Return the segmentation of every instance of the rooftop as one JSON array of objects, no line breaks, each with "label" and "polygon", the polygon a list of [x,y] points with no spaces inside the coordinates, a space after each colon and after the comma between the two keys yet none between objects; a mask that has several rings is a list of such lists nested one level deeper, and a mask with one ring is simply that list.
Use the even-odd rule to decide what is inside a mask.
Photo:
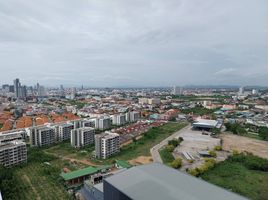
[{"label": "rooftop", "polygon": [[77,178],[82,176],[95,174],[96,173],[102,170],[111,168],[113,166],[109,165],[103,165],[105,166],[94,167],[90,167],[92,166],[83,169],[70,172],[66,173],[62,173],[60,174],[62,178],[66,181]]},{"label": "rooftop", "polygon": [[74,171],[67,173],[61,173],[61,177],[66,181],[76,178],[87,175],[90,175],[98,172],[98,169],[94,167],[89,167],[79,170]]},{"label": "rooftop", "polygon": [[144,165],[131,168],[120,173],[114,175],[104,180],[112,185],[132,199],[146,200],[150,199],[159,200],[204,200],[210,199],[225,200],[243,200],[247,199],[243,197],[216,186],[199,179],[183,173],[177,170],[170,168],[159,163],[154,163],[152,164]]},{"label": "rooftop", "polygon": [[214,120],[202,119],[198,119],[192,124],[195,126],[207,126],[216,127],[216,126],[218,123],[218,121]]}]

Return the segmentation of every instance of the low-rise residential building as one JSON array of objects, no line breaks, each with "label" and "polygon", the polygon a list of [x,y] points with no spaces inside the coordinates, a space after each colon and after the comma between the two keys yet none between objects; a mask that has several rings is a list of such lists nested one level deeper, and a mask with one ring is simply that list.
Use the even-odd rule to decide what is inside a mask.
[{"label": "low-rise residential building", "polygon": [[90,127],[83,127],[85,128],[80,128],[72,130],[71,133],[71,145],[75,147],[75,148],[79,148],[90,144],[94,144],[95,129]]},{"label": "low-rise residential building", "polygon": [[16,165],[27,162],[27,150],[26,145],[24,142],[17,140],[18,141],[13,141],[0,144],[0,165],[2,165],[6,167],[10,167],[14,165]]},{"label": "low-rise residential building", "polygon": [[116,153],[120,152],[120,139],[119,134],[106,131],[106,132],[95,136],[95,147],[96,157],[99,158],[105,159]]}]

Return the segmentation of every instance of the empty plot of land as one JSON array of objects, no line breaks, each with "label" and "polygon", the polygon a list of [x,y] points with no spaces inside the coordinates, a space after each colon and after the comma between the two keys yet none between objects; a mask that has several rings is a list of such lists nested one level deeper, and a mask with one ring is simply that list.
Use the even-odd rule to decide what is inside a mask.
[{"label": "empty plot of land", "polygon": [[203,135],[201,131],[195,131],[188,129],[179,135],[179,136],[183,138],[183,142],[175,149],[175,153],[177,153],[183,155],[183,152],[191,153],[189,154],[198,159],[199,155],[198,152],[204,150],[210,150],[214,148],[215,146],[220,145],[220,139],[216,138],[212,138],[211,136],[207,135]]},{"label": "empty plot of land", "polygon": [[[211,137],[212,136],[207,135],[203,135],[201,131],[191,130],[190,128],[188,129],[184,129],[184,131],[178,136],[183,138],[183,140],[179,146],[175,149],[173,153],[174,157],[181,157],[183,160],[183,167],[180,169],[182,170],[194,168],[200,166],[204,161],[204,159],[200,156],[198,152],[201,151],[212,150],[215,146],[220,145],[220,139]],[[221,161],[226,159],[227,156],[224,154],[218,153],[217,160]],[[194,160],[194,163],[190,162],[190,160]]]},{"label": "empty plot of land", "polygon": [[129,159],[129,163],[133,165],[140,165],[152,163],[152,157],[150,156],[140,156],[134,159],[130,160]]},{"label": "empty plot of land", "polygon": [[231,151],[236,150],[243,152],[244,151],[249,152],[257,156],[262,157],[268,159],[268,142],[258,140],[241,136],[230,134],[222,134],[221,137],[223,141],[223,150],[227,151]]}]

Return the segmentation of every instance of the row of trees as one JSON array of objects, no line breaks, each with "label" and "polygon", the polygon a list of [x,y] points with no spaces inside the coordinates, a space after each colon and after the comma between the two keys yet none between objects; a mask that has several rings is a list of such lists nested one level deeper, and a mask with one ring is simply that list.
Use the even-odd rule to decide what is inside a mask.
[{"label": "row of trees", "polygon": [[230,131],[234,134],[240,135],[244,135],[247,134],[247,129],[252,130],[252,129],[259,134],[259,137],[263,140],[267,140],[268,142],[268,128],[266,127],[259,127],[252,125],[245,125],[245,127],[238,123],[227,123],[225,124],[227,131]]}]

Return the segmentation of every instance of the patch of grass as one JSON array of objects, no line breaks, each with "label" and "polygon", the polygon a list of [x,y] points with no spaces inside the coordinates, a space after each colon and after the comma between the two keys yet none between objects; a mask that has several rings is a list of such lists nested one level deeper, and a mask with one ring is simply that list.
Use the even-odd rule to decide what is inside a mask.
[{"label": "patch of grass", "polygon": [[4,125],[0,123],[0,130],[3,126]]},{"label": "patch of grass", "polygon": [[174,161],[174,155],[173,157],[172,152],[168,151],[165,147],[164,149],[159,150],[159,153],[164,164],[168,165],[169,164]]},{"label": "patch of grass", "polygon": [[[10,177],[0,177],[2,183],[2,180],[4,184],[8,183],[8,188],[15,188],[16,191],[6,190],[4,194],[4,199],[23,199],[27,200],[36,199],[72,199],[72,198],[65,189],[59,177],[59,175],[64,167],[66,167],[71,170],[76,170],[80,166],[76,166],[76,165],[65,160],[60,159],[53,155],[45,153],[43,149],[34,148],[30,148],[28,151],[28,159],[27,163],[8,169],[8,173]],[[16,195],[11,196],[12,192]]]},{"label": "patch of grass", "polygon": [[27,165],[16,169],[15,173],[18,178],[19,183],[25,188],[20,191],[21,196],[26,200],[29,199],[39,199],[37,198],[44,199],[72,199],[65,189],[59,178],[60,171],[65,166],[63,161],[56,159],[50,162],[51,165],[47,165],[37,162],[28,163]]},{"label": "patch of grass", "polygon": [[[222,162],[217,164],[214,168],[210,169],[202,174],[201,178],[209,182],[225,188],[232,191],[240,194],[254,200],[268,200],[268,173],[265,167],[260,166],[261,164],[266,165],[268,161],[257,157],[252,155],[243,155],[239,154],[231,157],[226,160]],[[259,170],[253,170],[254,168]]]}]

